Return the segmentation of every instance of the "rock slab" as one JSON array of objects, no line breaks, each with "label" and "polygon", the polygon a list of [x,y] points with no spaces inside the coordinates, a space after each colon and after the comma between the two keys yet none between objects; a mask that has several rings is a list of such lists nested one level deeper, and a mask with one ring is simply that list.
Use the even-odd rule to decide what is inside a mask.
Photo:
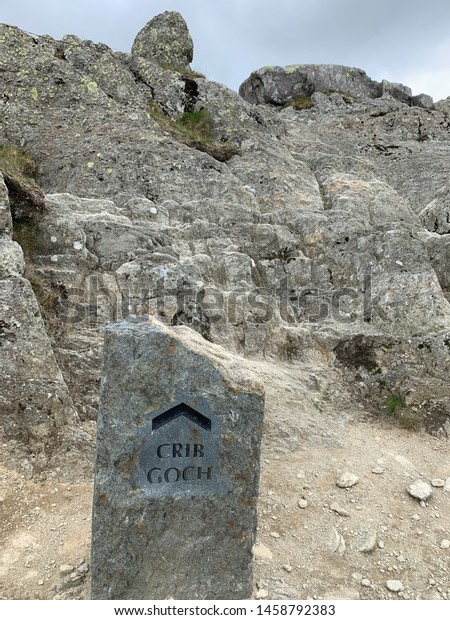
[{"label": "rock slab", "polygon": [[135,320],[109,324],[106,329],[98,432],[93,517],[92,595],[94,599],[231,599],[250,598],[252,590],[252,551],[256,530],[256,502],[259,480],[259,460],[264,404],[264,386],[246,367],[241,359],[210,343],[184,325],[170,329],[155,321]]}]

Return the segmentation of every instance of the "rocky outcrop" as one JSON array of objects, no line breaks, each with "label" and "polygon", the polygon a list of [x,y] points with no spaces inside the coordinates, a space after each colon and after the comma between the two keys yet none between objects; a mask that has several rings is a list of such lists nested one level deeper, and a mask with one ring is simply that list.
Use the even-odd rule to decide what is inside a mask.
[{"label": "rocky outcrop", "polygon": [[450,115],[450,96],[445,99],[440,100],[435,103],[434,106],[436,110],[438,110],[446,115]]},{"label": "rocky outcrop", "polygon": [[[447,191],[450,145],[448,116],[441,111],[417,107],[406,87],[378,85],[358,69],[339,76],[336,68],[258,71],[263,90],[249,89],[264,103],[266,85],[274,106],[252,104],[220,84],[163,66],[154,57],[114,52],[106,46],[66,36],[62,41],[28,35],[11,26],[0,26],[3,97],[0,101],[0,144],[22,146],[38,163],[37,179],[45,195],[45,206],[32,221],[18,221],[25,211],[9,212],[6,189],[0,184],[1,261],[4,317],[5,360],[23,383],[35,376],[39,389],[8,384],[3,403],[10,424],[9,436],[30,450],[38,436],[18,429],[42,429],[43,420],[57,420],[53,428],[83,428],[95,419],[103,325],[108,321],[136,315],[156,315],[168,325],[187,325],[211,341],[240,354],[293,361],[314,356],[326,368],[336,365],[357,398],[378,412],[390,393],[398,394],[405,406],[418,408],[421,421],[433,432],[446,433],[450,409],[450,391],[440,373],[449,368],[450,298]],[[299,75],[310,98],[308,109],[280,105],[291,94]],[[48,453],[44,434],[38,443],[49,459],[64,443],[55,441]],[[43,393],[57,394],[58,410],[44,407]],[[30,338],[15,335],[14,316],[28,331]],[[195,122],[208,130],[202,145],[195,136]],[[46,359],[39,376],[33,364]],[[29,281],[38,293],[39,309]]]},{"label": "rocky outcrop", "polygon": [[[74,459],[72,473],[90,470],[90,464],[82,465],[82,459],[93,450],[90,445],[91,437],[77,429],[79,418],[60,369],[41,314],[41,310],[35,291],[51,296],[51,291],[43,291],[44,281],[36,274],[26,268],[22,250],[19,244],[11,239],[12,231],[8,206],[8,195],[0,173],[0,198],[4,224],[0,231],[0,341],[2,380],[0,392],[0,421],[2,441],[15,444],[16,449],[12,455],[10,465],[14,465],[28,476],[45,470],[51,463],[55,464],[67,458],[67,450]],[[26,447],[26,455],[21,451]]]},{"label": "rocky outcrop", "polygon": [[132,54],[157,63],[163,66],[165,65],[179,69],[183,69],[189,66],[193,59],[193,42],[186,23],[182,16],[178,12],[166,12],[154,18],[144,26],[135,39],[132,49]]},{"label": "rocky outcrop", "polygon": [[253,72],[247,80],[240,86],[239,93],[246,101],[255,104],[270,104],[279,106],[294,102],[299,98],[310,97],[315,93],[331,94],[336,93],[359,101],[388,95],[401,102],[421,107],[430,108],[433,103],[431,97],[421,94],[413,98],[411,88],[398,83],[392,83],[386,80],[379,83],[371,79],[363,70],[339,65],[320,64],[316,65],[301,64],[282,67],[264,67]]},{"label": "rocky outcrop", "polygon": [[372,98],[381,96],[382,90],[379,84],[369,78],[365,72],[359,69],[336,65],[292,65],[284,67],[265,67],[253,72],[249,78],[240,86],[239,93],[245,100],[255,104],[268,103],[276,105],[282,105],[297,97],[304,96],[310,96],[316,92],[324,93],[337,92],[359,99]]}]

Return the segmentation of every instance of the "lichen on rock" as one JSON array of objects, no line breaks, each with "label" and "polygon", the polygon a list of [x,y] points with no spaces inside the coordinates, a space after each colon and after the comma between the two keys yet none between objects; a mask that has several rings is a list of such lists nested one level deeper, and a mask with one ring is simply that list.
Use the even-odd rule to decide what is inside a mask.
[{"label": "lichen on rock", "polygon": [[134,41],[132,49],[132,54],[142,57],[150,61],[155,61],[165,68],[186,69],[192,61],[194,50],[192,38],[189,32],[186,22],[178,12],[167,11],[150,20],[139,33]]}]

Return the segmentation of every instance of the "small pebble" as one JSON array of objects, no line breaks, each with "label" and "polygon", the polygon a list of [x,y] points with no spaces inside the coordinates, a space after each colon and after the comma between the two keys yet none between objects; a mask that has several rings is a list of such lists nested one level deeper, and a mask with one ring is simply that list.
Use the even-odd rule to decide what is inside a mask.
[{"label": "small pebble", "polygon": [[293,567],[289,565],[284,565],[283,568],[285,571],[289,573],[293,571]]},{"label": "small pebble", "polygon": [[385,547],[385,543],[383,541],[379,541],[378,543],[378,547],[381,549],[384,549]]},{"label": "small pebble", "polygon": [[255,544],[253,547],[253,553],[255,558],[258,559],[271,561],[273,559],[273,555],[271,551],[265,546],[261,544]]},{"label": "small pebble", "polygon": [[398,592],[403,591],[404,587],[401,581],[397,580],[388,580],[386,583],[386,587],[389,591],[394,592]]},{"label": "small pebble", "polygon": [[435,478],[431,480],[431,484],[432,486],[437,488],[441,488],[445,486],[445,482],[443,479],[437,478]]},{"label": "small pebble", "polygon": [[450,547],[450,540],[446,539],[443,539],[440,545],[441,550],[442,549],[449,549]]},{"label": "small pebble", "polygon": [[349,517],[350,513],[346,510],[338,505],[337,502],[333,502],[330,506],[330,510],[331,510],[340,516],[345,517]]},{"label": "small pebble", "polygon": [[369,532],[366,536],[365,540],[359,548],[358,551],[365,553],[369,553],[373,551],[375,549],[377,542],[377,537],[375,532]]},{"label": "small pebble", "polygon": [[373,473],[379,475],[384,473],[384,469],[383,468],[378,466],[379,467],[376,467],[371,470],[372,472]]},{"label": "small pebble", "polygon": [[370,587],[371,585],[371,581],[369,579],[365,578],[361,580],[361,585],[364,587]]},{"label": "small pebble", "polygon": [[261,589],[256,593],[255,598],[258,600],[267,599],[269,595],[268,591],[265,589]]},{"label": "small pebble", "polygon": [[333,552],[339,555],[343,555],[346,549],[346,545],[345,540],[341,534],[333,527],[333,532],[332,530],[330,545]]},{"label": "small pebble", "polygon": [[38,581],[38,585],[41,586],[44,584],[44,580],[43,579],[39,579]]},{"label": "small pebble", "polygon": [[300,499],[298,502],[299,507],[302,509],[303,509],[307,508],[308,504],[307,500],[303,499]]},{"label": "small pebble", "polygon": [[426,501],[432,494],[432,487],[426,482],[422,480],[418,479],[409,486],[407,490],[410,495],[415,498],[421,501]]},{"label": "small pebble", "polygon": [[71,574],[74,570],[74,567],[70,564],[64,564],[59,567],[60,574],[63,575]]},{"label": "small pebble", "polygon": [[276,532],[270,532],[269,536],[275,539],[279,539],[280,538],[280,534]]},{"label": "small pebble", "polygon": [[350,488],[354,486],[359,482],[359,477],[354,474],[349,472],[345,472],[347,473],[342,474],[338,480],[336,482],[337,486],[341,488]]}]

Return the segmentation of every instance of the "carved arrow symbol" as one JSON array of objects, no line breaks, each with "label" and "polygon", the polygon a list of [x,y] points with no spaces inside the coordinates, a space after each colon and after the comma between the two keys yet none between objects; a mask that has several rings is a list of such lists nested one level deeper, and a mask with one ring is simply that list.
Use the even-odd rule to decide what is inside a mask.
[{"label": "carved arrow symbol", "polygon": [[184,416],[194,423],[207,431],[211,431],[211,420],[188,405],[184,403],[180,403],[154,418],[152,422],[152,431],[156,430],[171,422],[180,416]]}]

